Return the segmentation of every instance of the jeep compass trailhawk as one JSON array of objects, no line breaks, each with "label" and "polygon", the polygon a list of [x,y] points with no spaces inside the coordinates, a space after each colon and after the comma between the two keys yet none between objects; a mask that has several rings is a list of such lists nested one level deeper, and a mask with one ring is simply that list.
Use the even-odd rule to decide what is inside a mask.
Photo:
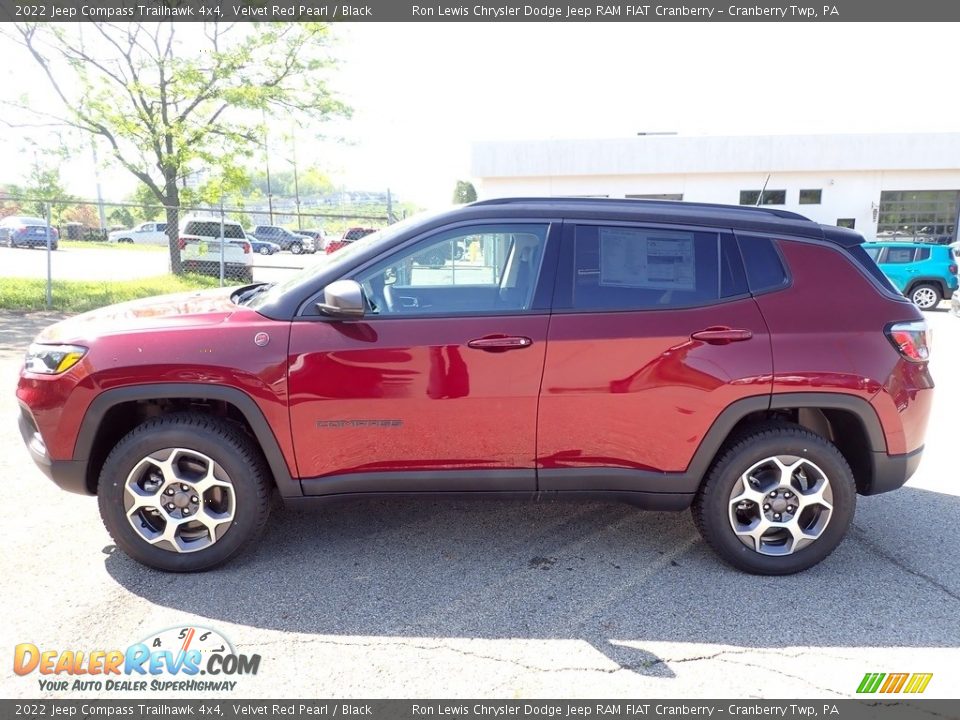
[{"label": "jeep compass trailhawk", "polygon": [[692,508],[693,519],[708,544],[731,565],[752,573],[787,575],[820,562],[838,545],[851,523],[857,498],[901,487],[920,463],[933,386],[928,367],[928,329],[918,309],[893,288],[862,247],[862,236],[781,210],[648,201],[579,199],[501,199],[400,223],[356,241],[286,282],[170,296],[117,305],[71,318],[44,330],[29,349],[18,386],[21,433],[34,460],[61,488],[97,496],[103,521],[120,549],[144,564],[175,572],[207,569],[232,557],[264,529],[273,492],[289,503],[401,493],[620,499],[656,511]]}]

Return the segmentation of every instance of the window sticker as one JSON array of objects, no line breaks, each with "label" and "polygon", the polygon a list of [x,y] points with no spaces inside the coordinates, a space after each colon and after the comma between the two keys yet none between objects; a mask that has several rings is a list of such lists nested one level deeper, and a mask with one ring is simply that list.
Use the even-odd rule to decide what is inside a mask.
[{"label": "window sticker", "polygon": [[694,239],[691,233],[640,230],[627,228],[601,228],[599,232],[600,276],[600,285],[648,289],[681,290],[695,290],[695,264]]}]

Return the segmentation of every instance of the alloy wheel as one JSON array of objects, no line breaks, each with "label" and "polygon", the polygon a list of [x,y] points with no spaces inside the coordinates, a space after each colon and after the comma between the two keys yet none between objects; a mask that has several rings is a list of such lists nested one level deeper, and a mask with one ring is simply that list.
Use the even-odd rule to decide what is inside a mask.
[{"label": "alloy wheel", "polygon": [[736,536],[744,545],[760,554],[776,556],[790,555],[813,543],[822,536],[833,514],[833,494],[829,479],[817,465],[807,459],[788,455],[780,455],[766,458],[754,464],[740,476],[734,486],[729,499],[729,522]]},{"label": "alloy wheel", "polygon": [[913,302],[921,309],[929,309],[935,306],[938,301],[937,293],[932,288],[924,286],[917,289],[913,292],[912,297]]},{"label": "alloy wheel", "polygon": [[130,472],[124,484],[124,504],[126,517],[137,534],[149,544],[177,553],[195,552],[213,545],[228,531],[235,515],[235,497],[233,485],[223,468],[209,457],[197,451],[183,448],[168,448],[152,453],[138,462]]}]

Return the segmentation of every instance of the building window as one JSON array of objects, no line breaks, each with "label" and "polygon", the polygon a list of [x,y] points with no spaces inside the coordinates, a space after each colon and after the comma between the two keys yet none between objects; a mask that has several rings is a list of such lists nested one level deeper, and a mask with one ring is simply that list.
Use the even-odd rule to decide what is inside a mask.
[{"label": "building window", "polygon": [[877,239],[912,241],[948,244],[957,240],[957,219],[960,208],[960,190],[948,190],[944,191],[883,191],[881,195],[878,217]]},{"label": "building window", "polygon": [[762,200],[760,190],[745,190],[740,192],[740,205],[754,206],[759,205],[784,205],[786,202],[786,190],[764,190]]},{"label": "building window", "polygon": [[683,193],[666,193],[664,194],[626,194],[624,198],[633,199],[660,200],[679,201],[683,200]]},{"label": "building window", "polygon": [[803,205],[806,204],[821,204],[822,190],[818,189],[801,189],[799,193],[799,204]]},{"label": "building window", "polygon": [[855,218],[842,218],[837,220],[837,226],[844,228],[855,229]]}]

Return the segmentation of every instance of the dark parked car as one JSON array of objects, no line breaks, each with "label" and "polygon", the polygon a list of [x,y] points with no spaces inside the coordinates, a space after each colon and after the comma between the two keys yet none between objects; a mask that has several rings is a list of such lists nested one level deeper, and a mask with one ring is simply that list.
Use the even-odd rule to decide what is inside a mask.
[{"label": "dark parked car", "polygon": [[246,237],[250,244],[253,252],[265,255],[271,255],[281,251],[281,249],[279,245],[275,243],[258,239],[253,235],[249,233],[246,233]]},{"label": "dark parked car", "polygon": [[[781,210],[672,202],[583,199],[502,199],[403,222],[366,237],[280,284],[259,284],[137,301],[66,319],[41,333],[29,350],[17,389],[22,437],[38,466],[64,489],[97,496],[102,517],[118,547],[141,563],[171,571],[202,570],[227,561],[264,528],[274,493],[290,505],[390,494],[614,499],[657,510],[691,509],[699,532],[723,559],[745,572],[776,575],[804,571],[830,554],[848,531],[858,498],[898,489],[918,467],[933,393],[927,327],[920,310],[894,289],[863,249],[861,235]],[[471,262],[434,266],[417,259],[470,239]]]},{"label": "dark parked car", "polygon": [[0,244],[10,247],[39,247],[46,248],[48,229],[50,236],[50,245],[52,250],[58,250],[59,231],[55,228],[47,226],[46,221],[39,218],[23,216],[9,216],[0,221]]},{"label": "dark parked car", "polygon": [[294,254],[300,254],[306,250],[313,253],[314,249],[306,242],[306,237],[290,230],[279,226],[261,225],[255,227],[252,233],[257,239],[268,241],[279,245],[282,250],[289,251]]}]

